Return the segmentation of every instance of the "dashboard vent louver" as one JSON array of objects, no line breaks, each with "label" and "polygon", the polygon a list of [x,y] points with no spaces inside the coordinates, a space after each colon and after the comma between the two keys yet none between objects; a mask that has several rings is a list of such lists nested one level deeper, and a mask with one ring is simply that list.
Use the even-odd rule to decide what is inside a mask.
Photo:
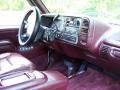
[{"label": "dashboard vent louver", "polygon": [[86,45],[88,36],[89,24],[90,23],[88,18],[83,18],[82,21],[81,29],[80,34],[80,42],[82,45]]},{"label": "dashboard vent louver", "polygon": [[108,59],[109,51],[110,48],[106,45],[103,45],[100,50],[100,56],[104,59]]}]

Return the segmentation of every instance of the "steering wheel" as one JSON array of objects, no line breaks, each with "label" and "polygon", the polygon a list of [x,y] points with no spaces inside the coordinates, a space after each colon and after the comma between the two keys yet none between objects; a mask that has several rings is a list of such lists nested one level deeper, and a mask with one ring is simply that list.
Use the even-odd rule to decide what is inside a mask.
[{"label": "steering wheel", "polygon": [[19,29],[18,36],[18,40],[20,45],[31,45],[34,41],[36,37],[38,32],[40,32],[39,35],[40,39],[42,37],[43,31],[41,30],[39,30],[40,24],[40,20],[41,18],[39,9],[37,7],[33,7],[29,10],[28,11],[25,15],[25,17],[24,17],[21,25]]}]

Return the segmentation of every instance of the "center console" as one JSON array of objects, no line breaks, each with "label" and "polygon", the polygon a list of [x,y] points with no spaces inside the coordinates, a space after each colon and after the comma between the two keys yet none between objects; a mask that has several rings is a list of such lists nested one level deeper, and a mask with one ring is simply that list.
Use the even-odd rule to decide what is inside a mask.
[{"label": "center console", "polygon": [[28,71],[23,71],[25,72],[16,73],[18,74],[11,75],[4,77],[1,78],[1,85],[4,87],[13,85],[18,84],[25,82],[30,81],[37,79],[41,79],[45,80],[45,78],[44,74],[41,73],[37,71],[30,72]]},{"label": "center console", "polygon": [[35,70],[31,71],[23,71],[16,74],[11,75],[2,77],[0,79],[1,80],[0,83],[0,89],[9,90],[23,90],[27,89],[36,90],[66,90],[67,82],[67,80],[65,76],[64,76],[60,73],[56,71],[44,71],[42,72]]}]

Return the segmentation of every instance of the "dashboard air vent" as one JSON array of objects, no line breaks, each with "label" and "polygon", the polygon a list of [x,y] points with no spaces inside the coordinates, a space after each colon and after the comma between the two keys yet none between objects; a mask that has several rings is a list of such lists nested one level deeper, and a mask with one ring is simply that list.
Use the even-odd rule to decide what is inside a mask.
[{"label": "dashboard air vent", "polygon": [[89,24],[89,19],[87,18],[83,18],[82,21],[81,29],[80,34],[80,42],[82,45],[86,45],[88,36]]},{"label": "dashboard air vent", "polygon": [[109,51],[110,47],[106,46],[108,45],[103,45],[100,49],[100,56],[104,59],[108,59]]}]

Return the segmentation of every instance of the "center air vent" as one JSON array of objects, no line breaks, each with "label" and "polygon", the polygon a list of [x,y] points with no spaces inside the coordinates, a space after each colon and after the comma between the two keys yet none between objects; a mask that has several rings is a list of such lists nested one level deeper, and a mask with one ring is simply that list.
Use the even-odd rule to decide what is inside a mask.
[{"label": "center air vent", "polygon": [[80,34],[80,42],[82,45],[86,45],[88,36],[89,24],[89,19],[87,18],[83,18],[82,21],[81,29]]},{"label": "center air vent", "polygon": [[108,59],[108,58],[110,47],[106,46],[108,45],[103,45],[100,49],[100,56],[104,59]]}]

